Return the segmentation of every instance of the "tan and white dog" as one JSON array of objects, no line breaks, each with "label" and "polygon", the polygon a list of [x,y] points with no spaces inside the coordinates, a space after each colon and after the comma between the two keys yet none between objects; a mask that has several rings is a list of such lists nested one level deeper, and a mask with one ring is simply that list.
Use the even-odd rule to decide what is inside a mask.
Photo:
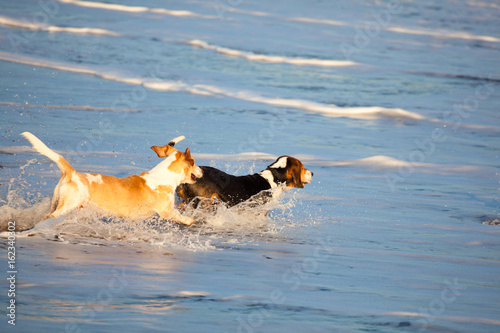
[{"label": "tan and white dog", "polygon": [[167,158],[151,170],[140,175],[134,175],[123,178],[92,173],[79,173],[69,164],[65,158],[47,147],[44,143],[31,133],[24,131],[23,136],[30,141],[36,151],[55,162],[62,172],[61,178],[54,191],[49,217],[56,217],[77,208],[83,208],[88,204],[92,204],[104,210],[119,216],[136,219],[140,218],[145,219],[157,214],[162,218],[175,220],[187,225],[193,224],[194,220],[190,217],[184,216],[174,207],[175,201],[175,188],[182,183],[195,183],[197,179],[202,177],[203,171],[195,164],[188,148],[183,154],[172,146],[185,137],[179,137],[174,139],[167,145],[163,147],[152,147],[155,151],[159,151]]}]

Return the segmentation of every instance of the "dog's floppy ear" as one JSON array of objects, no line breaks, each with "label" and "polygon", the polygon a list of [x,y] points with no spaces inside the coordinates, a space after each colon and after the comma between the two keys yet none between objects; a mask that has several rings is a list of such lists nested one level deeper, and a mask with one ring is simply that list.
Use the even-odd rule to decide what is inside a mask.
[{"label": "dog's floppy ear", "polygon": [[168,144],[166,145],[161,147],[159,146],[152,146],[151,149],[155,151],[157,153],[158,157],[162,158],[168,156],[177,150],[170,145]]},{"label": "dog's floppy ear", "polygon": [[301,163],[296,162],[296,160],[293,160],[289,158],[287,162],[287,178],[290,179],[290,183],[294,186],[292,187],[300,188],[304,188],[304,186],[301,179],[302,167]]}]

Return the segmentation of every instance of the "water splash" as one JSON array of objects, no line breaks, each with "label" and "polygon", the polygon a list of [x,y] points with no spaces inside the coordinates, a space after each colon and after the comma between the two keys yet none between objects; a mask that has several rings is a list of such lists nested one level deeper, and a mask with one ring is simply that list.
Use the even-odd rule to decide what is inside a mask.
[{"label": "water splash", "polygon": [[[135,220],[110,215],[97,207],[90,205],[80,210],[76,209],[60,217],[45,219],[50,209],[50,198],[32,190],[28,180],[27,167],[38,160],[32,159],[20,168],[19,175],[10,179],[8,186],[6,199],[1,201],[0,214],[0,231],[6,231],[8,221],[16,221],[16,229],[19,237],[36,236],[64,242],[87,244],[118,242],[129,244],[149,244],[155,247],[176,247],[196,251],[237,246],[260,241],[274,241],[283,238],[283,229],[292,224],[289,219],[295,204],[295,198],[282,198],[263,203],[258,197],[233,207],[228,207],[221,203],[202,208],[195,208],[191,205],[186,207],[182,214],[193,217],[196,222],[190,227],[170,221],[161,219],[157,216],[146,219]],[[280,189],[274,189],[268,193],[270,197],[275,196]]]},{"label": "water splash", "polygon": [[[110,216],[98,208],[90,205],[81,210],[74,210],[63,216],[42,221],[32,229],[21,233],[19,237],[39,236],[54,240],[75,243],[93,243],[97,240],[112,242],[117,241],[131,244],[135,243],[148,244],[158,247],[179,247],[194,251],[214,249],[220,247],[237,246],[258,241],[273,241],[283,237],[281,233],[288,223],[285,217],[294,205],[294,199],[272,200],[272,201],[263,205],[256,201],[252,200],[230,208],[223,204],[218,204],[203,208],[186,207],[183,214],[194,217],[196,222],[190,227],[160,218],[155,216],[145,220],[141,219],[135,220],[114,216]],[[280,214],[266,214],[271,210],[280,210]]]},{"label": "water splash", "polygon": [[16,231],[26,230],[31,228],[38,222],[43,219],[45,215],[49,213],[50,205],[50,198],[44,196],[38,192],[32,192],[30,183],[25,178],[26,171],[28,166],[37,162],[37,159],[32,159],[20,167],[20,172],[18,176],[11,178],[8,184],[6,199],[0,199],[0,224],[0,231],[7,231],[7,226],[9,221],[16,221]]}]

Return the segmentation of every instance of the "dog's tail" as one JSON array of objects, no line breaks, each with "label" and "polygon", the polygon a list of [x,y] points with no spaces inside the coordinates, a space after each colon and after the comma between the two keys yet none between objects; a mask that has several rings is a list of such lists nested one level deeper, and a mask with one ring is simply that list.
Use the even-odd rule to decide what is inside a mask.
[{"label": "dog's tail", "polygon": [[185,139],[185,136],[181,136],[177,137],[171,140],[168,144],[170,146],[174,147],[176,143],[177,143]]},{"label": "dog's tail", "polygon": [[25,133],[20,134],[25,137],[32,144],[33,148],[41,154],[47,157],[56,163],[60,169],[63,175],[71,173],[74,169],[67,161],[64,157],[58,154],[49,148],[40,140],[32,134],[28,132],[23,132]]}]

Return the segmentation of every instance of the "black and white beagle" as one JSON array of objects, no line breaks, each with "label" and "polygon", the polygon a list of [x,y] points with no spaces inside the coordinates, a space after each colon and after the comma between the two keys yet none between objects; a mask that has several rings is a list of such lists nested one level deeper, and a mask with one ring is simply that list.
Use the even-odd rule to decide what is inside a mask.
[{"label": "black and white beagle", "polygon": [[[302,188],[312,180],[313,173],[304,167],[301,161],[293,157],[287,156],[281,156],[264,170],[253,175],[237,176],[230,175],[222,171],[212,167],[206,166],[200,166],[203,172],[203,177],[199,178],[195,184],[182,184],[177,188],[176,193],[183,201],[181,205],[192,203],[194,207],[198,207],[198,205],[203,198],[213,199],[217,199],[225,203],[229,206],[233,206],[245,201],[253,197],[260,203],[266,203],[273,195],[268,191],[279,186],[285,186],[285,188]],[[263,191],[263,196],[256,196]]]}]

